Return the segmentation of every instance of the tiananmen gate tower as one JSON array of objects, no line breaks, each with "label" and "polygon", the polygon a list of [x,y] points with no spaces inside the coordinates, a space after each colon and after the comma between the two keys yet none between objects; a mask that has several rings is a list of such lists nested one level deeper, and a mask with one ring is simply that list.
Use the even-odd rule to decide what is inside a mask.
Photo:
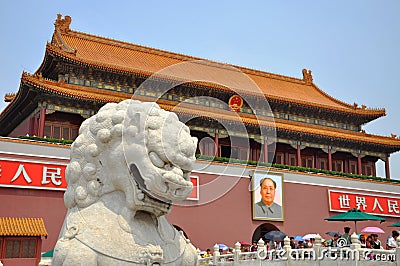
[{"label": "tiananmen gate tower", "polygon": [[[157,102],[161,108],[174,112],[190,129],[192,135],[198,138],[196,169],[192,173],[193,193],[183,206],[174,206],[168,218],[171,223],[185,232],[193,244],[201,249],[211,248],[216,242],[229,243],[232,247],[235,242],[257,240],[270,230],[280,230],[292,236],[315,231],[320,232],[342,230],[343,224],[323,221],[330,215],[357,207],[367,212],[385,217],[389,224],[400,219],[400,183],[390,178],[390,155],[400,150],[400,138],[396,136],[381,136],[367,133],[362,129],[363,125],[386,115],[385,109],[375,109],[343,102],[327,94],[315,84],[310,70],[302,69],[302,79],[212,61],[98,36],[71,29],[71,17],[58,15],[51,40],[47,43],[43,61],[34,73],[23,72],[18,92],[5,95],[6,107],[0,114],[0,164],[2,171],[0,186],[0,213],[5,217],[41,217],[45,224],[49,236],[43,242],[42,251],[53,249],[66,212],[62,196],[66,188],[65,169],[69,161],[69,143],[64,140],[75,140],[83,121],[96,113],[104,104],[132,98],[140,100]],[[278,218],[256,217],[252,208],[259,195],[251,188],[257,175],[270,175],[280,181],[280,203],[284,213]],[[385,177],[376,177],[376,163],[379,159],[385,163]]]}]

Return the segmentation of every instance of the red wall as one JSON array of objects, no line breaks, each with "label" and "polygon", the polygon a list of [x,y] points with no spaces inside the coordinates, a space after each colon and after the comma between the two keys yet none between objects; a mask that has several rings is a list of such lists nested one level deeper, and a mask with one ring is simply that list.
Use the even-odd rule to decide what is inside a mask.
[{"label": "red wall", "polygon": [[[331,231],[343,232],[343,226],[350,226],[354,231],[354,222],[328,222],[323,219],[336,214],[337,212],[329,212],[328,201],[328,187],[289,183],[284,183],[284,215],[285,221],[252,221],[251,193],[249,189],[250,179],[224,176],[218,178],[214,175],[206,174],[199,174],[200,190],[200,201],[185,201],[184,204],[193,206],[173,206],[168,218],[171,223],[183,229],[195,246],[203,250],[210,248],[217,243],[223,243],[233,248],[235,242],[240,241],[251,242],[253,234],[257,227],[265,223],[273,224],[288,235],[304,235],[308,233],[319,233],[324,238],[328,237],[324,232]],[[64,191],[55,191],[19,188],[0,188],[0,212],[2,217],[42,217],[49,235],[47,239],[43,239],[42,252],[53,249],[58,237],[66,212],[63,200]],[[382,224],[374,221],[358,222],[357,226],[359,231],[366,226],[379,226],[387,232],[379,237],[383,243],[394,228],[387,226],[397,221],[395,217],[384,217],[388,220]],[[207,197],[213,195],[223,195],[214,200],[214,196]]]},{"label": "red wall", "polygon": [[[217,200],[210,203],[191,207],[174,206],[168,218],[171,223],[178,226],[184,230],[194,245],[202,250],[213,247],[217,243],[223,243],[233,248],[235,242],[242,241],[251,242],[253,234],[257,227],[265,223],[269,223],[274,225],[289,236],[299,235],[301,236],[310,233],[318,233],[325,239],[330,237],[324,233],[331,231],[343,232],[344,225],[351,227],[351,234],[354,230],[354,222],[328,222],[323,219],[338,214],[338,212],[329,212],[328,193],[328,187],[289,183],[284,183],[284,221],[260,221],[252,220],[251,192],[249,190],[250,179],[244,178],[238,180],[232,177],[219,177],[223,183],[232,180],[238,181],[234,188]],[[376,221],[371,221],[357,222],[357,228],[359,232],[364,226],[377,226],[383,229],[386,233],[380,236],[380,240],[384,243],[388,237],[395,228],[387,226],[397,221],[396,217],[385,217],[387,221],[381,224]],[[200,185],[206,179],[212,179],[210,175],[201,175],[200,180]],[[204,197],[205,190],[200,188],[200,198]]]},{"label": "red wall", "polygon": [[41,251],[44,252],[53,249],[58,237],[59,232],[63,223],[66,212],[63,199],[64,191],[56,191],[32,189],[10,188],[0,188],[0,215],[3,217],[18,217],[39,218],[43,218],[46,229],[47,229],[48,235],[47,239],[43,238]]},{"label": "red wall", "polygon": [[33,115],[31,115],[27,118],[19,125],[9,134],[9,137],[13,137],[24,136],[27,134],[32,135],[34,134],[33,129],[34,126]]},{"label": "red wall", "polygon": [[[2,262],[4,266],[34,266],[38,265],[37,259],[35,258],[12,258],[8,259],[2,259]],[[40,259],[39,260],[40,262]]]}]

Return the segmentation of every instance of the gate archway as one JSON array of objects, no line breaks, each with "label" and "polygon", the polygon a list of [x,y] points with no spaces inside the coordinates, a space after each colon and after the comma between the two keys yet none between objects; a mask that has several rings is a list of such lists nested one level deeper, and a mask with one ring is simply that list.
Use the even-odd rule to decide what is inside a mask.
[{"label": "gate archway", "polygon": [[264,237],[264,236],[267,232],[277,230],[275,231],[280,231],[280,229],[273,224],[269,223],[264,223],[260,225],[254,230],[252,238],[252,242],[258,242],[261,237],[265,242],[266,240]]}]

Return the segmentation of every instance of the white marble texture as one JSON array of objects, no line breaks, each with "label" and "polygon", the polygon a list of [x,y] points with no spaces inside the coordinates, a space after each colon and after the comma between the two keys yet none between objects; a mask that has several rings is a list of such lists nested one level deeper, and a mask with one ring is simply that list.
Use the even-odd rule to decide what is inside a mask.
[{"label": "white marble texture", "polygon": [[63,198],[68,211],[55,248],[52,265],[197,265],[198,256],[195,247],[167,221],[165,216],[170,210],[171,204],[185,199],[192,191],[190,175],[195,158],[197,139],[190,136],[189,128],[179,121],[176,114],[160,109],[156,103],[144,103],[132,100],[126,100],[119,103],[109,103],[102,107],[97,114],[82,123],[78,137],[71,147],[71,159],[66,171],[68,187]]}]

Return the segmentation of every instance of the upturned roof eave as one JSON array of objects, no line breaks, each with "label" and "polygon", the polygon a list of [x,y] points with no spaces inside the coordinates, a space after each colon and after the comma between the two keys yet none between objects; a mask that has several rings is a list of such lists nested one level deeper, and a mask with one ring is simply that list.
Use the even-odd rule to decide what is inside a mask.
[{"label": "upturned roof eave", "polygon": [[[6,106],[0,114],[0,136],[6,136],[12,132],[16,127],[26,119],[26,115],[29,115],[29,110],[35,109],[34,105],[36,104],[28,94],[32,92],[23,86],[22,77],[19,89],[16,95],[12,101]],[[23,107],[23,110],[20,108]]]}]

